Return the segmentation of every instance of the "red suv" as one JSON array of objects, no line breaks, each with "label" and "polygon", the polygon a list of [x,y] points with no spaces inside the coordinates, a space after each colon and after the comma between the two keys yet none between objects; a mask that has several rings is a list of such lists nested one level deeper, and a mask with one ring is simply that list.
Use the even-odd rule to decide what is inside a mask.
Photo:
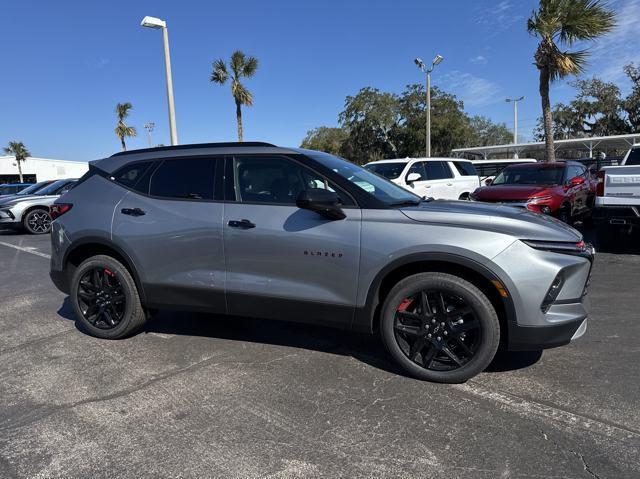
[{"label": "red suv", "polygon": [[519,206],[535,212],[553,215],[567,223],[578,217],[590,216],[594,202],[595,192],[595,183],[586,167],[578,162],[570,161],[561,161],[553,163],[530,163],[514,165],[505,168],[488,186],[479,188],[470,196],[472,200],[485,202],[502,203],[512,206]]}]

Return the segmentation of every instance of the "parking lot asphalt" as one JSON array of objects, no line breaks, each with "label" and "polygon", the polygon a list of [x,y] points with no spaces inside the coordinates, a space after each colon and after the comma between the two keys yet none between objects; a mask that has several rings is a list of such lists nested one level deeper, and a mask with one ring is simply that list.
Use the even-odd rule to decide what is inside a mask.
[{"label": "parking lot asphalt", "polygon": [[54,288],[48,277],[49,237],[0,232],[0,461],[0,478],[222,477],[227,478],[390,477],[509,478],[640,478],[640,240],[632,239],[617,253],[598,253],[590,289],[593,310],[586,336],[573,344],[539,353],[503,355],[485,372],[463,385],[435,385],[403,376],[392,363],[377,339],[329,329],[279,322],[162,311],[140,334],[126,340],[108,341],[91,338],[76,329],[68,299]]}]

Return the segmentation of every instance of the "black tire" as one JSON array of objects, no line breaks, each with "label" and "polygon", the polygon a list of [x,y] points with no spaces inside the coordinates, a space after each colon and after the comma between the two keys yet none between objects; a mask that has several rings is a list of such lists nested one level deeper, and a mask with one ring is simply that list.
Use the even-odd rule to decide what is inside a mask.
[{"label": "black tire", "polygon": [[[74,273],[71,282],[71,300],[77,319],[77,323],[82,330],[93,336],[106,339],[119,339],[129,336],[139,330],[144,324],[147,318],[147,314],[142,306],[135,282],[127,269],[118,261],[110,256],[102,255],[97,255],[84,260]],[[97,273],[100,286],[89,288],[90,278],[94,278]],[[101,286],[103,293],[99,293]]]},{"label": "black tire", "polygon": [[[489,365],[496,353],[500,342],[500,325],[495,309],[487,298],[477,287],[460,277],[444,273],[420,273],[408,277],[397,283],[388,294],[381,310],[381,333],[383,341],[391,355],[400,366],[411,375],[419,379],[444,383],[461,383],[480,373]],[[419,305],[412,313],[401,309],[407,301],[411,301],[426,292],[442,299],[443,309],[431,302],[431,298],[426,300],[433,315],[424,319]],[[423,321],[422,326],[407,326],[399,318],[406,314],[421,317],[415,321]],[[447,366],[450,352],[459,360],[463,357],[460,353],[462,346],[468,351],[473,353],[463,360]],[[413,352],[418,341],[422,341],[422,349]],[[429,318],[439,318],[434,326]],[[427,333],[429,326],[435,337]],[[460,336],[459,328],[467,328]],[[458,303],[446,303],[451,300]],[[412,338],[418,338],[411,344]],[[445,346],[448,352],[443,354]],[[428,368],[424,363],[429,361]],[[464,325],[463,317],[467,318]]]},{"label": "black tire", "polygon": [[463,193],[459,196],[459,200],[464,201],[469,201],[470,199],[470,194],[468,193]]},{"label": "black tire", "polygon": [[51,230],[51,218],[47,209],[41,208],[37,208],[30,211],[23,217],[22,222],[23,228],[30,234],[38,235],[39,234],[48,234]]}]

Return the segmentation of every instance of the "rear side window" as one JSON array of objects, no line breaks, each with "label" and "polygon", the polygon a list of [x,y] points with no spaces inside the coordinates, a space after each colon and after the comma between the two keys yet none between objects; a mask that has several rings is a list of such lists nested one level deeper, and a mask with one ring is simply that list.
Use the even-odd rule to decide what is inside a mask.
[{"label": "rear side window", "polygon": [[149,194],[157,197],[179,199],[214,200],[214,181],[216,161],[212,158],[185,158],[181,159],[164,160],[155,170],[150,177]]},{"label": "rear side window", "polygon": [[625,165],[640,165],[640,148],[633,148],[629,154],[626,161]]},{"label": "rear side window", "polygon": [[452,178],[453,175],[447,163],[440,161],[431,161],[423,163],[425,164],[425,166],[428,180],[434,180]]},{"label": "rear side window", "polygon": [[123,186],[140,192],[145,194],[149,194],[149,180],[151,172],[155,163],[154,161],[136,163],[126,166],[117,172],[114,176],[114,180],[119,184]]},{"label": "rear side window", "polygon": [[453,163],[458,172],[462,176],[475,176],[478,174],[472,163],[468,162],[458,161],[454,161]]}]

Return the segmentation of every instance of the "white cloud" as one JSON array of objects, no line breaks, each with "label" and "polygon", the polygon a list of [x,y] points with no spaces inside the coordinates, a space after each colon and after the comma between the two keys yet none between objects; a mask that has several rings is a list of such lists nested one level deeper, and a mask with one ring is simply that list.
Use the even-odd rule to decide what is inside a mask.
[{"label": "white cloud", "polygon": [[477,3],[478,19],[478,23],[482,25],[489,26],[493,29],[495,34],[501,30],[506,30],[518,22],[524,23],[525,16],[522,13],[522,5],[515,6],[510,0],[504,0],[495,5],[493,2],[482,1]]},{"label": "white cloud", "polygon": [[638,52],[638,26],[640,22],[640,0],[617,0],[610,3],[611,8],[617,12],[617,27],[610,33],[594,41],[577,46],[577,48],[590,48],[591,54],[587,73],[601,78],[607,81],[620,82],[626,78],[623,71],[624,65],[634,62],[638,63],[640,56]]},{"label": "white cloud", "polygon": [[488,61],[487,58],[482,55],[478,55],[469,59],[470,62],[474,64],[481,65],[486,65]]},{"label": "white cloud", "polygon": [[498,102],[503,100],[501,93],[502,90],[500,86],[493,82],[484,78],[478,77],[469,73],[457,71],[453,71],[442,76],[438,84],[446,91],[451,91],[457,95],[459,99],[463,101],[466,106],[478,107],[487,105]]}]

